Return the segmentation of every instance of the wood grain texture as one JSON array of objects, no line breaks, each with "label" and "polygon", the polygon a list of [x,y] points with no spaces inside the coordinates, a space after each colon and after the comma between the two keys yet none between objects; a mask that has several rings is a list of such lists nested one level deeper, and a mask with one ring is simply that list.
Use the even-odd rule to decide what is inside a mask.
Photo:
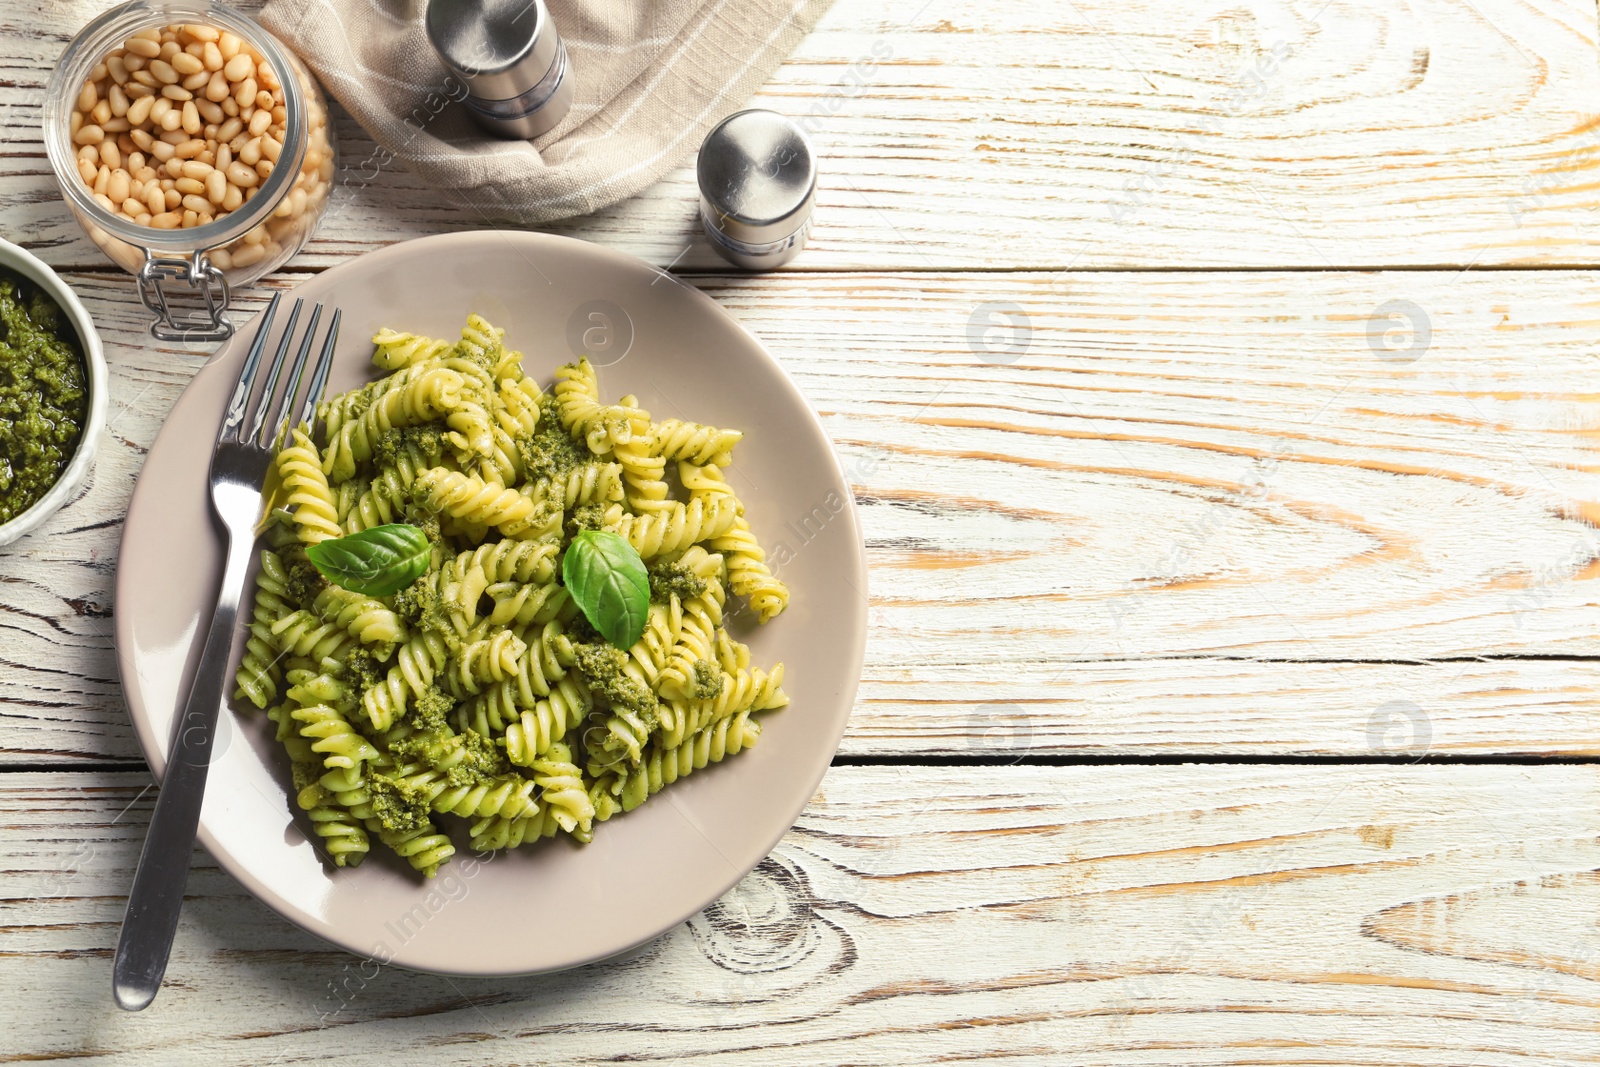
[{"label": "wood grain texture", "polygon": [[[1600,151],[1595,5],[1585,0],[1408,0],[1359,0],[1029,3],[1024,0],[896,0],[887,4],[838,3],[754,102],[805,120],[816,142],[821,180],[814,236],[794,268],[1156,267],[1584,264],[1593,260]],[[65,40],[105,2],[55,0],[0,13],[0,60],[9,87],[0,101],[0,193],[11,239],[41,246],[52,263],[76,268],[104,264],[54,194],[37,128],[43,86]],[[440,210],[431,194],[403,171],[377,169],[371,141],[347,118],[337,127],[344,165],[335,213],[298,264],[316,268],[408,236],[484,226],[473,210]],[[720,266],[699,232],[689,159],[647,193],[603,213],[555,228],[681,267]]]},{"label": "wood grain texture", "polygon": [[[144,774],[9,774],[0,779],[0,919],[2,1061],[66,1060],[84,1064],[393,1064],[397,1049],[446,1065],[624,1063],[905,1064],[997,1057],[1020,1064],[1286,1064],[1435,1065],[1592,1064],[1600,1052],[1593,1016],[1600,1005],[1600,848],[1592,829],[1600,782],[1593,767],[1254,768],[837,768],[776,852],[720,902],[628,959],[543,978],[468,981],[400,972],[332,950],[267,911],[198,853],[166,988],[150,1011],[123,1015],[109,998],[110,957],[151,799]],[[509,937],[535,937],[541,916],[484,917]],[[473,907],[471,881],[457,880],[446,907]]]},{"label": "wood grain texture", "polygon": [[[1600,328],[1588,272],[1397,273],[1377,274],[817,274],[696,280],[769,343],[819,409],[855,485],[867,537],[873,605],[866,675],[845,751],[854,755],[925,753],[996,755],[1061,752],[1597,752],[1596,577],[1600,576],[1593,378]],[[200,355],[152,346],[119,276],[85,272],[70,277],[98,318],[113,369],[112,427],[87,490],[38,535],[0,551],[0,748],[10,762],[138,758],[117,692],[110,619],[117,529],[145,451]],[[1386,349],[1368,330],[1376,308],[1406,299],[1429,334],[1425,350]],[[1008,305],[1027,325],[968,337],[975,307]],[[807,516],[762,536],[803,553]]]}]

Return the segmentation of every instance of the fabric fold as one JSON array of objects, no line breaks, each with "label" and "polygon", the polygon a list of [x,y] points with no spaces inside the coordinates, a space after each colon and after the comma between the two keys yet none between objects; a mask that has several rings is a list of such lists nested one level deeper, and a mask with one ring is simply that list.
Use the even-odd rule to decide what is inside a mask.
[{"label": "fabric fold", "polygon": [[340,180],[370,181],[391,161],[399,161],[450,203],[477,211],[488,221],[535,224],[594,212],[638,193],[688,157],[715,123],[738,109],[758,90],[824,14],[832,0],[663,0],[646,4],[615,0],[547,0],[552,18],[567,45],[575,87],[573,106],[561,124],[534,142],[501,140],[480,132],[459,102],[466,89],[433,52],[422,24],[427,0],[270,0],[259,20],[292,48],[381,148],[369,158],[352,159],[343,151]]}]

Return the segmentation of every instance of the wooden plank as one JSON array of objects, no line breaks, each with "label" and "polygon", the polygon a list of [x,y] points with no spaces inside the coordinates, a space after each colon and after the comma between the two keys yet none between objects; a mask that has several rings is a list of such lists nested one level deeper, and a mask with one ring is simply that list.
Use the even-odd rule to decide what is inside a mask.
[{"label": "wooden plank", "polygon": [[[816,141],[822,175],[814,236],[794,268],[1130,267],[1583,264],[1594,260],[1600,133],[1595,5],[1585,0],[1419,0],[1402,6],[1370,0],[1266,5],[1223,0],[1083,0],[1062,6],[1013,0],[897,0],[889,4],[837,4],[754,102],[803,119]],[[80,268],[105,262],[74,224],[53,190],[38,131],[43,86],[65,40],[103,4],[98,0],[62,0],[0,17],[0,60],[9,87],[0,99],[0,193],[11,239],[42,246],[52,263]],[[314,269],[403,237],[486,225],[477,211],[441,207],[436,196],[393,166],[374,178],[374,145],[347,118],[338,126],[344,165],[335,214],[298,265]],[[589,218],[553,227],[683,268],[720,265],[698,231],[692,170],[686,164],[640,197]]]},{"label": "wooden plank", "polygon": [[[817,405],[855,483],[867,537],[874,608],[863,691],[844,751],[854,754],[1020,752],[1312,752],[1365,754],[1386,749],[1594,754],[1597,548],[1596,417],[1589,388],[1600,325],[1588,273],[1400,274],[1055,275],[817,274],[696,280],[768,342]],[[137,758],[117,692],[109,620],[117,527],[147,446],[200,355],[151,344],[121,277],[71,274],[105,334],[113,377],[112,427],[88,489],[41,533],[0,552],[0,748],[10,762]],[[1427,348],[1409,363],[1368,342],[1374,311],[1393,299],[1409,300],[1430,327]],[[1011,351],[1011,327],[969,341],[968,322],[981,303],[1027,317],[1027,344]],[[804,516],[763,537],[804,552]]]},{"label": "wooden plank", "polygon": [[[1237,767],[837,768],[778,850],[722,901],[627,960],[537,979],[469,980],[405,973],[339,953],[268,912],[198,851],[165,991],[148,1012],[122,1015],[109,999],[109,961],[152,795],[142,774],[7,774],[0,778],[0,861],[4,868],[0,1022],[8,1038],[0,1060],[69,1059],[76,1063],[248,1064],[391,1063],[394,1047],[426,1048],[428,1061],[442,1065],[627,1062],[898,1065],[997,1056],[1025,1064],[1272,1064],[1449,1065],[1592,1064],[1600,1054],[1600,944],[1592,917],[1600,896],[1600,846],[1592,830],[1600,783],[1594,767]],[[506,936],[534,936],[545,916],[493,916]],[[472,907],[471,881],[458,880],[449,907]]]}]

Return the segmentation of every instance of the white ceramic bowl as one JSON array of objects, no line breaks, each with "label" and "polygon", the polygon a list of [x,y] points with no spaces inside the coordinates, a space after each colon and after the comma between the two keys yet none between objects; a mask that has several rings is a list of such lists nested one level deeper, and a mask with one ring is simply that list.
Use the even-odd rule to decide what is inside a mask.
[{"label": "white ceramic bowl", "polygon": [[40,526],[81,487],[92,465],[94,453],[106,421],[108,386],[108,374],[102,346],[89,314],[70,287],[46,264],[21,247],[0,238],[0,266],[28,278],[48,294],[64,312],[77,334],[85,360],[88,391],[88,413],[85,427],[72,458],[61,476],[45,495],[26,511],[0,526],[0,546],[8,545]]}]

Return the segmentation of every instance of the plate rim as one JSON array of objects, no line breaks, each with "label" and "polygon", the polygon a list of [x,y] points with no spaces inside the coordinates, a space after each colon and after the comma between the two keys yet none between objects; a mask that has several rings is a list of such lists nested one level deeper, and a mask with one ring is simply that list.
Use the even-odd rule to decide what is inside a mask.
[{"label": "plate rim", "polygon": [[[473,243],[491,238],[567,250],[609,261],[615,269],[632,272],[646,271],[671,281],[692,300],[733,326],[764,359],[809,416],[826,443],[829,468],[843,488],[843,512],[853,545],[851,578],[861,593],[854,610],[858,635],[850,653],[845,686],[838,696],[847,709],[831,742],[831,754],[813,772],[809,789],[781,826],[772,833],[754,862],[720,883],[714,894],[653,932],[619,948],[610,947],[563,962],[523,969],[440,967],[403,959],[405,944],[380,964],[422,973],[467,977],[512,977],[556,973],[628,954],[672,931],[722,897],[765,860],[799,820],[832,765],[853,711],[865,658],[869,596],[864,535],[853,490],[835,444],[818,411],[783,364],[743,322],[705,292],[639,257],[593,242],[542,232],[485,228],[429,235],[404,240],[361,254],[315,275],[314,281],[337,276],[340,271],[414,253],[415,247]],[[283,897],[252,875],[243,858],[219,846],[202,813],[195,839],[220,868],[277,915],[310,934],[366,960],[376,959],[368,950]],[[149,713],[125,680],[133,668],[132,612],[115,611],[113,640],[119,687],[134,735],[158,788],[165,775],[167,746],[150,726]],[[113,604],[122,605],[125,592],[125,551],[146,468],[141,464],[120,532]],[[174,408],[200,377],[218,366],[214,353],[172,402]],[[164,421],[150,447],[152,452],[172,422]],[[215,532],[222,529],[212,514]],[[432,883],[424,880],[417,888],[424,889]],[[250,322],[259,323],[259,311]]]}]

